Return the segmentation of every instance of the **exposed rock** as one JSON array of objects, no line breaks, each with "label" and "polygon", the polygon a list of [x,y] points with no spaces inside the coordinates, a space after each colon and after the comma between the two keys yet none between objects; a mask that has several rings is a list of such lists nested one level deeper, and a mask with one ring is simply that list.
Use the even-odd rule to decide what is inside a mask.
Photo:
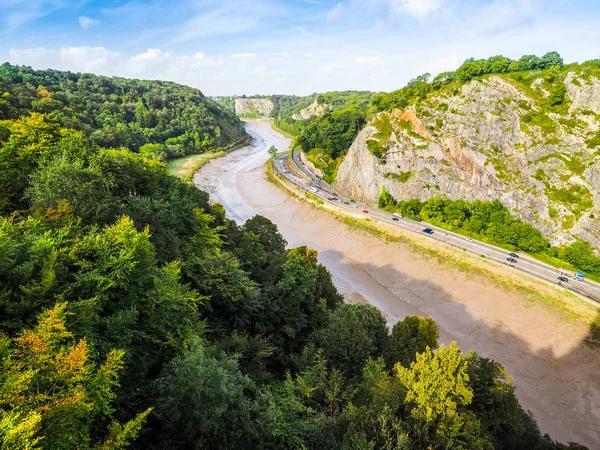
[{"label": "exposed rock", "polygon": [[[557,245],[580,237],[600,249],[600,154],[586,144],[599,128],[599,118],[589,112],[600,112],[600,79],[583,80],[571,73],[566,80],[567,95],[572,103],[568,115],[548,114],[544,119],[550,123],[550,131],[531,124],[524,118],[530,111],[541,111],[535,101],[515,82],[498,76],[465,84],[457,95],[447,93],[434,96],[416,107],[379,114],[358,135],[340,167],[336,182],[338,188],[349,195],[375,205],[383,186],[396,200],[417,198],[423,201],[436,195],[456,199],[463,198],[469,201],[498,199],[515,215],[536,226]],[[367,142],[374,138],[384,150],[384,156],[377,156],[369,150]],[[393,131],[389,137],[381,138],[376,125],[389,122]],[[545,96],[541,82],[531,86]]]},{"label": "exposed rock", "polygon": [[273,103],[270,99],[254,98],[235,98],[235,111],[236,115],[241,116],[264,117],[270,117],[274,107]]},{"label": "exposed rock", "polygon": [[291,115],[294,120],[304,120],[308,119],[312,117],[317,117],[323,115],[328,109],[328,105],[324,104],[319,104],[316,99],[312,104],[307,107],[301,109],[299,113]]}]

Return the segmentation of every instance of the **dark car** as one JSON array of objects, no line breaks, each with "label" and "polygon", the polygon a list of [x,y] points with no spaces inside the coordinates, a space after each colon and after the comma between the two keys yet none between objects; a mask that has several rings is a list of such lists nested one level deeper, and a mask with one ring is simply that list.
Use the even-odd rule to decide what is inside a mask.
[{"label": "dark car", "polygon": [[352,200],[351,198],[350,202],[355,203],[355,200]]},{"label": "dark car", "polygon": [[509,253],[509,257],[515,258],[515,259],[519,258],[519,255],[518,255],[514,253]]},{"label": "dark car", "polygon": [[564,282],[566,283],[570,280],[567,277],[563,276],[559,276],[558,279],[560,282]]},{"label": "dark car", "polygon": [[435,232],[430,228],[425,228],[427,229],[423,229],[423,232],[431,235],[432,234]]},{"label": "dark car", "polygon": [[393,217],[392,220],[395,221],[399,221],[399,218],[397,217]]},{"label": "dark car", "polygon": [[345,205],[349,205],[349,202],[345,201],[344,202]]},{"label": "dark car", "polygon": [[515,258],[509,257],[505,259],[510,263],[515,264],[513,263],[517,263],[517,260]]}]

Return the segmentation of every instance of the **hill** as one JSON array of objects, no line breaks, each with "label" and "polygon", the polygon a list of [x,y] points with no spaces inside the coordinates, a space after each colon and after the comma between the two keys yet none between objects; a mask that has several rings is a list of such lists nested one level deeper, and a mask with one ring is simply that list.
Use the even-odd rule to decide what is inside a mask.
[{"label": "hill", "polygon": [[15,119],[33,112],[49,114],[57,119],[62,126],[84,131],[93,143],[106,147],[125,147],[133,151],[145,150],[169,158],[224,148],[248,139],[243,126],[236,116],[224,110],[215,102],[196,89],[170,82],[137,80],[50,70],[34,70],[28,67],[6,64],[0,65],[0,120]]}]

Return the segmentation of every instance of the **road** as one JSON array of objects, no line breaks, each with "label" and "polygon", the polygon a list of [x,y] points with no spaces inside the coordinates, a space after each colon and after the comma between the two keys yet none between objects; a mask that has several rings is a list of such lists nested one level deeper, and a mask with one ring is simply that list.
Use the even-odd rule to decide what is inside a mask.
[{"label": "road", "polygon": [[301,160],[299,151],[293,151],[291,162],[287,154],[278,156],[275,160],[274,167],[278,174],[282,176],[295,185],[326,202],[331,203],[354,214],[365,211],[365,216],[423,235],[426,228],[433,230],[428,236],[445,244],[456,247],[499,263],[505,264],[551,283],[555,283],[596,303],[600,303],[600,285],[585,279],[580,281],[569,277],[569,282],[562,282],[558,280],[560,274],[558,269],[526,255],[521,253],[514,264],[508,261],[510,251],[454,233],[424,222],[417,222],[406,218],[396,217],[392,214],[356,202],[337,193],[333,188],[307,168]]}]

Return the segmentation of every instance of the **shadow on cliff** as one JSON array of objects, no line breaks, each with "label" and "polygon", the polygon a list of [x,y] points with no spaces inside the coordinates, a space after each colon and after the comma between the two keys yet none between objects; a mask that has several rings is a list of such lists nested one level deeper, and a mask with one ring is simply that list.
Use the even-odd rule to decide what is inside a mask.
[{"label": "shadow on cliff", "polygon": [[[326,266],[332,263],[352,273],[356,282],[361,283],[360,277],[373,281],[369,286],[370,293],[363,298],[357,295],[347,300],[354,302],[367,301],[382,310],[390,326],[407,315],[418,315],[432,317],[438,324],[440,331],[440,344],[447,344],[454,340],[465,353],[472,349],[481,355],[495,360],[505,365],[508,374],[513,377],[516,393],[523,407],[532,412],[542,431],[563,442],[578,442],[592,449],[599,448],[600,430],[597,426],[600,421],[600,351],[585,343],[587,338],[582,338],[574,346],[558,355],[552,347],[540,347],[540,343],[535,343],[535,333],[528,335],[525,329],[521,336],[509,330],[501,323],[488,323],[474,316],[463,303],[458,302],[442,285],[426,280],[415,279],[389,265],[350,262],[340,252],[329,250],[319,253],[319,260]],[[600,343],[600,326],[590,327],[588,335]],[[417,297],[413,293],[416,289],[421,294]],[[386,288],[379,280],[385,278]],[[531,323],[531,328],[536,329],[537,323]]]}]

